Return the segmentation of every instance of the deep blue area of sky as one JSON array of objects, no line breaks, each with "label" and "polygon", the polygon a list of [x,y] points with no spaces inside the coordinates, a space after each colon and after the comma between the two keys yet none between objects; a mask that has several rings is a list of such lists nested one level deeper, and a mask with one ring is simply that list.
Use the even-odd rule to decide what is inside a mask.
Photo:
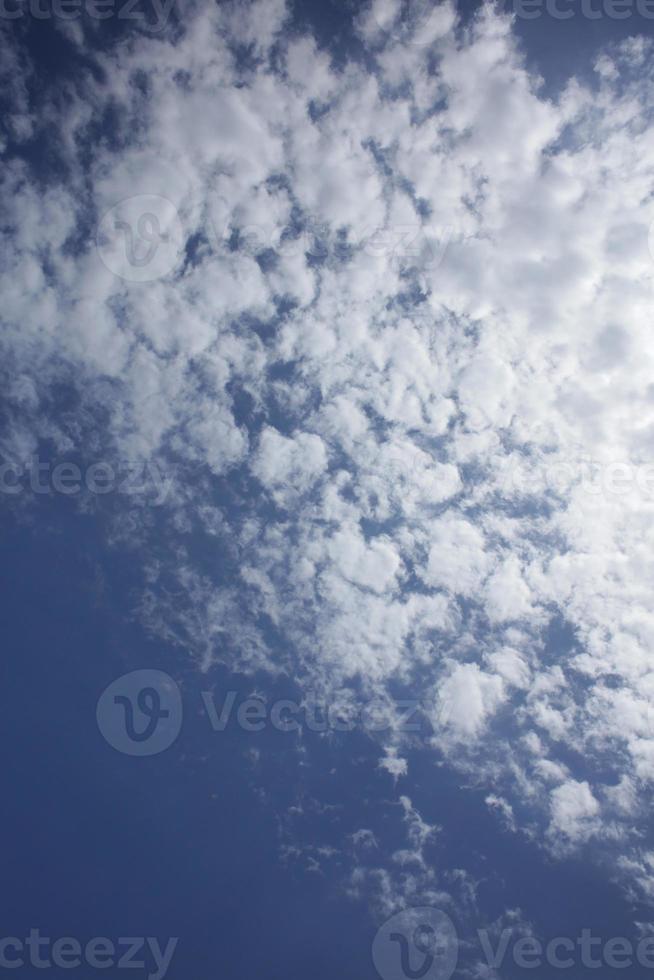
[{"label": "deep blue area of sky", "polygon": [[[24,937],[32,927],[49,937],[139,936],[180,937],[168,976],[173,980],[218,980],[223,977],[374,980],[370,949],[376,928],[364,904],[345,897],[342,887],[347,860],[326,859],[321,873],[307,872],[305,860],[280,861],[280,844],[341,846],[358,827],[372,828],[382,844],[381,864],[405,842],[390,776],[374,768],[378,750],[361,735],[332,740],[310,735],[304,742],[303,766],[298,765],[297,736],[272,730],[247,734],[232,723],[222,732],[213,731],[201,707],[201,691],[211,689],[219,706],[228,688],[246,694],[264,686],[218,669],[202,676],[181,653],[145,636],[131,612],[138,576],[129,557],[105,548],[101,521],[77,514],[68,500],[40,498],[36,524],[19,526],[5,514],[1,526],[4,561],[0,567],[0,611],[3,635],[1,741],[4,748],[0,917],[2,935]],[[543,937],[578,936],[588,926],[599,936],[632,935],[631,908],[596,868],[579,861],[557,864],[501,828],[484,804],[482,793],[459,789],[452,773],[435,767],[432,756],[414,752],[411,758],[411,778],[398,787],[409,794],[424,818],[442,826],[436,858],[449,867],[468,867],[478,879],[484,926],[508,907],[521,907]],[[140,759],[119,754],[103,740],[95,721],[96,700],[108,683],[128,670],[145,667],[167,670],[182,686],[186,720],[176,744],[158,756]],[[305,806],[305,816],[280,838],[280,822],[298,801]],[[501,975],[515,979],[525,973],[509,964]],[[624,975],[646,977],[652,972],[635,967]],[[276,693],[295,693],[291,684],[280,683]],[[49,977],[78,974],[52,968]],[[125,972],[111,969],[102,975],[121,977]]]},{"label": "deep blue area of sky", "polygon": [[[201,676],[183,654],[147,637],[132,613],[139,578],[128,556],[107,549],[101,521],[79,514],[66,499],[39,499],[32,511],[33,523],[19,524],[0,497],[0,530],[4,560],[0,565],[0,617],[3,641],[0,734],[4,754],[0,835],[0,935],[24,937],[32,927],[51,937],[135,936],[180,937],[168,976],[172,980],[335,980],[367,980],[376,976],[369,951],[375,928],[364,903],[352,902],[341,891],[346,866],[338,859],[324,861],[322,874],[306,872],[306,861],[280,861],[280,844],[313,842],[341,847],[349,832],[368,826],[384,841],[386,854],[405,845],[390,777],[375,768],[377,748],[360,736],[333,741],[309,737],[301,767],[295,737],[274,731],[248,735],[236,727],[214,733],[200,709],[200,691],[211,685],[219,699],[228,687],[250,694],[253,685],[220,669]],[[604,936],[632,935],[633,907],[594,869],[580,861],[556,864],[502,829],[486,809],[481,793],[456,789],[456,777],[417,751],[411,758],[411,781],[401,786],[427,820],[440,824],[446,866],[468,866],[484,879],[479,898],[489,920],[509,906],[520,906],[543,936],[577,936],[585,926]],[[136,759],[120,755],[103,741],[95,721],[95,705],[102,690],[118,675],[143,666],[167,670],[183,684],[186,721],[179,739],[170,750],[154,758]],[[587,21],[579,13],[565,22],[546,17],[517,23],[528,57],[554,92],[572,72],[586,73],[600,45],[638,32],[652,33],[654,22],[639,19]],[[38,86],[78,72],[83,61],[50,22],[23,21],[17,26],[38,67]],[[323,44],[342,52],[351,42],[349,30],[354,7],[331,0],[297,0],[296,24],[310,26]],[[307,801],[306,817],[280,838],[280,819],[299,798]],[[42,141],[27,153],[42,177],[58,164]],[[340,807],[329,816],[311,811],[310,799]],[[95,971],[51,971],[48,976],[92,976]],[[652,972],[633,967],[623,976],[648,976]],[[105,43],[125,26],[109,24]],[[508,966],[505,977],[524,975]],[[101,976],[124,976],[113,968]]]}]

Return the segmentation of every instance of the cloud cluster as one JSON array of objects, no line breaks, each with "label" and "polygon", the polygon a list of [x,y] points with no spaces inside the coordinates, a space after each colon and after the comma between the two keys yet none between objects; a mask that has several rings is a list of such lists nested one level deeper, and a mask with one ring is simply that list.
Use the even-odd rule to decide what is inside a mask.
[{"label": "cloud cluster", "polygon": [[[640,851],[646,796],[654,779],[652,501],[644,494],[588,493],[575,461],[585,454],[601,465],[649,465],[654,447],[654,346],[650,326],[654,267],[648,246],[654,150],[651,43],[635,37],[606,53],[552,102],[522,61],[509,18],[486,6],[464,26],[446,2],[426,26],[406,24],[399,5],[379,0],[359,14],[352,54],[335,58],[293,28],[282,0],[257,0],[252,4],[191,5],[160,36],[132,35],[120,45],[104,47],[63,93],[30,98],[33,73],[15,39],[5,38],[14,89],[3,171],[2,343],[7,420],[0,446],[4,459],[24,467],[36,452],[95,454],[175,471],[173,487],[154,517],[137,501],[121,501],[111,540],[134,548],[144,568],[143,618],[149,628],[187,648],[205,670],[214,663],[287,672],[314,691],[354,688],[383,700],[394,687],[433,694],[433,751],[485,785],[494,808],[559,852],[593,842],[645,892],[654,893],[651,855]],[[158,234],[176,249],[155,277],[128,273],[144,267]],[[49,139],[58,165],[36,174],[31,151],[35,138]],[[83,25],[58,25],[79,53],[85,41]],[[397,777],[405,773],[400,735],[387,756]],[[152,223],[156,198],[167,201],[175,220]],[[547,480],[555,466],[570,479]]]}]

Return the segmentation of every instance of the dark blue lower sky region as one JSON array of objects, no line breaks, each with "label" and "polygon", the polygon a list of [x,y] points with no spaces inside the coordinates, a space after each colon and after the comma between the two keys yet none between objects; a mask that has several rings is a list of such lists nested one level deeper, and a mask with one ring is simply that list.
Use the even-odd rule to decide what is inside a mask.
[{"label": "dark blue lower sky region", "polygon": [[[302,740],[302,766],[298,766],[299,736],[267,726],[260,732],[245,732],[232,717],[222,732],[213,730],[202,704],[202,691],[212,691],[218,708],[229,690],[237,692],[237,706],[256,690],[279,698],[298,694],[290,680],[258,677],[256,683],[218,668],[201,675],[177,651],[149,638],[129,614],[138,576],[121,553],[101,551],[103,537],[95,519],[75,514],[72,506],[45,498],[37,525],[2,522],[2,619],[4,636],[2,738],[5,749],[0,827],[3,841],[0,917],[4,937],[26,938],[34,928],[50,940],[71,936],[83,944],[98,936],[110,939],[122,955],[121,937],[154,937],[163,951],[170,936],[179,938],[166,975],[172,980],[254,977],[377,978],[371,952],[377,926],[365,902],[347,895],[347,837],[361,826],[371,829],[387,853],[406,845],[396,802],[398,793],[407,792],[424,819],[442,828],[428,855],[435,867],[464,868],[478,881],[478,914],[454,919],[460,940],[459,973],[485,950],[477,934],[511,907],[520,907],[544,943],[558,936],[578,942],[585,929],[604,940],[624,936],[637,943],[632,921],[641,914],[590,860],[553,861],[537,847],[502,829],[478,790],[461,788],[461,778],[423,751],[410,752],[410,778],[401,778],[397,793],[388,774],[374,768],[380,750],[373,740],[354,732],[329,739],[305,731]],[[106,743],[96,723],[96,702],[108,685],[127,671],[142,668],[167,671],[183,691],[184,724],[172,747],[152,757],[128,757]],[[502,977],[552,977],[551,965],[522,968],[512,961],[513,938],[499,970]],[[573,975],[610,975],[582,962],[578,944]],[[646,978],[651,972],[635,963],[623,975]],[[53,964],[48,976],[75,975]],[[102,971],[104,976],[123,976],[116,964]],[[490,933],[489,949],[497,950],[501,935]]]}]

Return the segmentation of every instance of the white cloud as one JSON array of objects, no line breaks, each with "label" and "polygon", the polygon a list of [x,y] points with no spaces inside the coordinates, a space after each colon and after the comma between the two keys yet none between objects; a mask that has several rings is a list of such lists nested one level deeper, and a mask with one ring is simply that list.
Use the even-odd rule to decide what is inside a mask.
[{"label": "white cloud", "polygon": [[[621,494],[606,480],[590,487],[580,463],[605,476],[612,465],[651,465],[654,442],[654,343],[650,328],[654,265],[648,246],[654,154],[651,113],[654,90],[649,41],[634,38],[595,60],[599,81],[570,80],[558,99],[547,98],[524,63],[508,19],[489,6],[463,27],[445,3],[427,25],[404,23],[398,4],[379,0],[356,19],[365,57],[332,64],[313,38],[284,31],[288,10],[277,0],[188,8],[178,33],[138,39],[97,55],[98,68],[60,102],[46,93],[38,110],[26,95],[31,70],[11,39],[5,39],[15,110],[8,123],[18,142],[56,119],[62,167],[39,183],[26,162],[9,161],[3,170],[2,339],[8,409],[0,447],[7,458],[25,465],[42,440],[83,455],[175,463],[177,475],[165,509],[166,535],[157,539],[143,611],[148,627],[192,650],[205,669],[221,657],[233,666],[287,669],[326,689],[356,677],[366,692],[385,699],[394,680],[436,692],[436,740],[450,763],[494,781],[495,809],[520,815],[573,843],[600,837],[646,889],[652,868],[626,841],[640,816],[637,790],[654,779],[652,546],[654,498],[643,481]],[[107,210],[136,195],[163,195],[177,210],[186,240],[174,266],[158,280],[140,283],[111,273],[89,231]],[[191,555],[190,530],[245,573],[233,586],[213,584]],[[155,525],[126,501],[111,540],[146,545]],[[569,759],[572,748],[601,773],[607,758],[620,770],[610,784],[580,779]],[[115,141],[97,140],[91,124],[114,107]],[[64,388],[76,391],[76,410],[55,412],[51,395]],[[394,728],[387,760],[398,776],[403,758]],[[260,622],[274,621],[283,650],[270,648]],[[624,837],[599,834],[603,818],[622,822]],[[483,740],[501,706],[505,730]],[[179,598],[171,605],[162,586],[170,575]]]},{"label": "white cloud", "polygon": [[273,490],[280,490],[287,494],[289,490],[306,492],[324,472],[327,466],[327,453],[321,438],[314,434],[301,432],[294,438],[288,438],[268,426],[262,433],[258,450],[252,464],[253,473],[263,484]]},{"label": "white cloud", "polygon": [[600,806],[593,794],[587,781],[581,781],[569,780],[552,791],[551,798],[551,815],[550,834],[561,834],[573,842],[585,840],[594,834],[600,825],[598,819],[600,811]]},{"label": "white cloud", "polygon": [[504,622],[508,620],[516,620],[528,615],[531,610],[531,593],[522,576],[519,563],[515,556],[509,556],[490,577],[485,585],[486,609],[487,613],[493,622]]},{"label": "white cloud", "polygon": [[505,689],[501,678],[496,675],[484,672],[475,664],[460,664],[455,666],[451,672],[441,684],[438,691],[437,712],[438,728],[443,727],[453,733],[456,738],[465,739],[477,737],[505,698]]},{"label": "white cloud", "polygon": [[473,524],[460,518],[447,516],[431,523],[429,530],[431,540],[426,568],[423,573],[424,580],[431,585],[468,595],[479,588],[489,568],[490,558],[484,547],[484,535]]}]

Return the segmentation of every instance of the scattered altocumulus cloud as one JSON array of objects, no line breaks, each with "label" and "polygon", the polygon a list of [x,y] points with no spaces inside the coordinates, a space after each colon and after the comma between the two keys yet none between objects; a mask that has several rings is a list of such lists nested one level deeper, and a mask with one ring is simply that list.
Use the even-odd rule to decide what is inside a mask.
[{"label": "scattered altocumulus cloud", "polygon": [[[155,519],[126,499],[111,539],[136,550],[148,573],[142,609],[149,628],[187,647],[205,669],[215,662],[289,670],[316,689],[339,691],[352,682],[383,701],[396,681],[431,693],[434,750],[487,786],[489,805],[506,824],[560,848],[596,842],[644,890],[654,890],[652,857],[637,850],[644,796],[654,777],[653,550],[652,482],[589,486],[582,465],[647,467],[654,451],[654,343],[651,325],[653,263],[648,248],[654,147],[650,42],[623,42],[551,101],[524,65],[508,20],[487,8],[462,31],[447,3],[430,23],[427,45],[396,41],[396,5],[380,0],[357,20],[365,60],[333,64],[312,38],[286,33],[284,4],[259,0],[254,11],[232,4],[187,9],[174,36],[139,37],[95,57],[99,67],[35,109],[17,84],[10,130],[15,152],[3,164],[2,341],[10,419],[2,433],[2,455],[18,467],[46,442],[57,452],[174,465],[175,487]],[[171,269],[150,282],[115,275],[94,238],[104,213],[138,195],[165,197],[178,214],[185,239]],[[45,128],[63,166],[37,181],[19,149]],[[404,811],[412,842],[396,861],[419,864],[425,829],[407,799]],[[382,765],[399,781],[408,772],[399,732],[388,744]],[[30,70],[7,36],[7,63],[28,80]],[[111,139],[97,139],[94,119],[113,118]],[[210,548],[232,581],[211,576]],[[142,260],[149,241],[129,228]],[[62,386],[77,393],[59,408]]]}]

